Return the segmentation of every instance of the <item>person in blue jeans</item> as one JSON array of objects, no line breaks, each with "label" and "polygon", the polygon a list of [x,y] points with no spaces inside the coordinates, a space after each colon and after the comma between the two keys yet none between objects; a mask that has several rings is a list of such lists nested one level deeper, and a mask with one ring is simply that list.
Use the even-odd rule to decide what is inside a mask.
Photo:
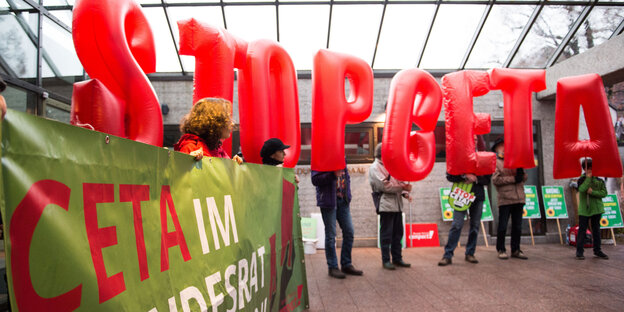
[{"label": "person in blue jeans", "polygon": [[[334,171],[316,171],[312,170],[311,175],[312,184],[316,187],[316,194],[317,204],[320,208],[325,228],[325,253],[328,266],[328,274],[333,277],[342,279],[347,276],[344,274],[357,275],[363,275],[362,271],[355,268],[352,263],[351,254],[354,238],[354,231],[351,217],[349,204],[351,200],[350,181],[350,177],[346,168],[345,169]],[[336,220],[342,230],[343,241],[340,262],[341,269],[339,270],[335,247],[336,227]]]},{"label": "person in blue jeans", "polygon": [[484,186],[489,184],[491,176],[477,176],[473,174],[455,175],[451,175],[447,173],[447,180],[454,183],[456,182],[473,183],[472,190],[476,198],[467,211],[453,211],[453,219],[447,243],[444,249],[445,251],[443,257],[438,263],[439,266],[444,266],[452,264],[452,258],[456,247],[458,243],[466,214],[469,213],[470,225],[468,240],[465,253],[465,261],[477,264],[478,260],[474,256],[476,249],[477,240],[482,212],[482,205],[485,200],[485,196]]}]

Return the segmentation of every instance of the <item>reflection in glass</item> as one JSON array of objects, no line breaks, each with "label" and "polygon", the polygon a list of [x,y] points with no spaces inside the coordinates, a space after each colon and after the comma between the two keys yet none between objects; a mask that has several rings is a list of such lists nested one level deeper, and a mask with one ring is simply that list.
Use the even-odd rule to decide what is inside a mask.
[{"label": "reflection in glass", "polygon": [[387,5],[385,15],[374,64],[374,69],[402,69],[415,67],[417,63],[417,59],[423,44],[426,34],[435,6],[433,5]]},{"label": "reflection in glass", "polygon": [[[204,23],[214,26],[223,28],[223,15],[220,7],[216,6],[206,6],[202,7],[170,7],[167,9],[175,40],[179,48],[179,34],[178,21],[193,18]],[[193,72],[195,69],[195,58],[191,56],[180,55],[185,72]]]},{"label": "reflection in glass", "polygon": [[481,17],[485,9],[485,5],[445,5],[441,5],[438,13],[426,48],[420,66],[421,68],[432,69],[458,69]]},{"label": "reflection in glass", "polygon": [[[9,109],[18,110],[16,111],[26,112],[29,106],[29,93],[21,89],[13,87],[9,85],[6,89],[2,94],[6,101],[7,107]],[[32,94],[30,98],[34,100],[36,95]],[[34,102],[32,106],[29,107],[34,107]]]},{"label": "reflection in glass", "polygon": [[557,61],[557,63],[572,56],[576,55],[603,43],[609,39],[618,26],[624,19],[624,7],[594,7],[593,9],[564,50]]},{"label": "reflection in glass", "polygon": [[297,70],[308,70],[312,69],[313,59],[314,54],[320,49],[325,48],[327,40],[327,31],[329,15],[329,5],[301,6],[288,5],[290,6],[279,6],[280,43],[286,50],[291,57]]},{"label": "reflection in glass", "polygon": [[42,39],[43,48],[49,57],[48,61],[51,61],[51,64],[56,74],[60,76],[79,76],[83,74],[83,69],[75,51],[71,34],[46,17],[43,19],[43,41]]},{"label": "reflection in glass", "polygon": [[228,31],[246,41],[251,41],[261,39],[266,39],[277,40],[277,36],[276,13],[275,6],[225,6],[225,14]]},{"label": "reflection in glass", "polygon": [[[11,14],[4,14],[0,15],[0,56],[8,65],[18,78],[35,78],[37,71],[37,53],[34,41],[37,36],[29,37],[26,32],[30,32],[30,28],[24,25],[28,19],[37,22],[37,14],[21,13],[17,15]],[[22,23],[18,22],[19,19]]]},{"label": "reflection in glass", "polygon": [[360,58],[370,64],[372,60],[381,17],[383,9],[383,5],[334,5],[332,12],[331,30],[330,37],[329,49],[337,52],[346,53]]},{"label": "reflection in glass", "polygon": [[582,11],[583,6],[545,6],[536,20],[513,60],[510,67],[517,68],[544,68],[548,60],[566,35]]},{"label": "reflection in glass", "polygon": [[71,27],[72,25],[72,11],[70,10],[54,10],[49,12],[58,19],[65,24],[65,26]]},{"label": "reflection in glass", "polygon": [[154,37],[156,48],[156,72],[181,72],[180,62],[179,62],[176,49],[174,45],[164,12],[163,8],[144,8],[142,9],[149,23]]},{"label": "reflection in glass", "polygon": [[45,107],[45,117],[51,119],[66,123],[70,123],[70,116],[69,105],[62,103],[52,99],[47,99]]},{"label": "reflection in glass", "polygon": [[347,129],[345,136],[345,155],[370,155],[370,140],[369,131],[355,131]]},{"label": "reflection in glass", "polygon": [[490,12],[473,50],[466,65],[466,68],[486,68],[501,67],[507,58],[519,36],[528,21],[530,16],[534,10],[535,6],[531,5],[495,5]]}]

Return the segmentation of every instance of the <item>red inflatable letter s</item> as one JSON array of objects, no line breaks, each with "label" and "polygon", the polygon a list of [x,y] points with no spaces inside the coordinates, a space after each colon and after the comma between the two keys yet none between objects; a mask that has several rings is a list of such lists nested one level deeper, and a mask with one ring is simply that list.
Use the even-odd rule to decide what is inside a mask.
[{"label": "red inflatable letter s", "polygon": [[[623,170],[617,145],[602,81],[599,75],[595,74],[583,75],[563,78],[557,81],[557,94],[555,114],[555,127],[553,175],[555,179],[578,177],[581,173],[580,157],[591,157],[593,161],[593,175],[603,177],[621,177]],[[580,108],[582,105],[590,140],[578,141]]]},{"label": "red inflatable letter s", "polygon": [[[97,130],[115,134],[121,134],[130,139],[154,145],[161,146],[163,137],[163,124],[160,106],[156,95],[145,73],[155,72],[156,55],[153,36],[147,20],[143,14],[139,5],[131,0],[112,0],[108,1],[80,0],[74,5],[72,32],[74,43],[78,57],[91,78],[101,81],[105,88],[99,87],[95,88],[87,84],[78,84],[74,87],[76,94],[72,100],[72,124],[90,124]],[[125,124],[125,128],[118,128]]]},{"label": "red inflatable letter s", "polygon": [[[318,171],[331,171],[345,168],[344,142],[345,138],[345,125],[362,122],[369,116],[372,110],[373,96],[373,73],[369,65],[363,60],[353,56],[322,49],[315,54],[312,75],[313,90],[312,101],[312,122],[311,169]],[[351,95],[348,102],[345,98],[345,78],[349,80],[351,88]]]},{"label": "red inflatable letter s", "polygon": [[504,136],[505,148],[504,167],[509,168],[531,168],[535,167],[533,144],[531,92],[537,92],[545,89],[545,70],[526,70],[499,68],[495,68],[490,71],[490,82],[493,89],[501,89],[504,96]]},{"label": "red inflatable letter s", "polygon": [[490,133],[490,115],[482,113],[474,114],[472,97],[484,95],[489,92],[489,80],[487,72],[475,71],[460,71],[445,75],[442,79],[442,88],[444,96],[446,140],[447,173],[458,175],[469,173],[480,175],[492,174],[496,168],[496,154],[489,152],[475,152],[475,135]]},{"label": "red inflatable letter s", "polygon": [[[387,109],[387,114],[383,137],[382,156],[384,165],[392,176],[402,181],[416,181],[424,179],[432,170],[435,160],[435,138],[433,134],[442,105],[442,92],[434,78],[428,73],[419,69],[403,70],[396,74],[391,83]],[[416,124],[421,130],[415,132],[411,132],[412,123]],[[417,96],[420,101],[415,103]]]}]

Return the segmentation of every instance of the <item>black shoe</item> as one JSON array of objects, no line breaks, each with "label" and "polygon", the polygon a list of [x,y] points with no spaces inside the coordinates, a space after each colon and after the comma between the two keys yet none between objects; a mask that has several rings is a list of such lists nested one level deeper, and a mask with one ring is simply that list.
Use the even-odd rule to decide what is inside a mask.
[{"label": "black shoe", "polygon": [[352,265],[348,265],[350,266],[344,267],[342,268],[342,272],[346,274],[359,276],[363,275],[363,271],[359,270],[358,270]]},{"label": "black shoe", "polygon": [[330,268],[328,272],[329,276],[340,279],[344,279],[346,276],[345,274],[341,272],[338,268]]},{"label": "black shoe", "polygon": [[602,259],[607,260],[609,259],[609,257],[601,251],[599,251],[594,253],[594,256]]},{"label": "black shoe", "polygon": [[516,258],[524,260],[527,260],[528,258],[529,257],[525,256],[521,250],[517,250],[513,252],[512,252],[511,256],[512,258]]},{"label": "black shoe", "polygon": [[473,263],[475,264],[479,262],[474,255],[466,255],[465,257],[465,261],[470,262],[468,263]]},{"label": "black shoe", "polygon": [[384,262],[382,266],[383,266],[384,269],[391,270],[395,270],[396,268],[396,266],[390,262]]},{"label": "black shoe", "polygon": [[407,263],[402,260],[398,260],[400,261],[394,261],[392,262],[395,266],[400,267],[408,268],[411,267],[411,264]]},{"label": "black shoe", "polygon": [[452,264],[452,262],[451,258],[443,258],[438,262],[438,266],[446,266]]},{"label": "black shoe", "polygon": [[577,254],[575,258],[577,260],[585,260],[585,257],[582,255]]}]

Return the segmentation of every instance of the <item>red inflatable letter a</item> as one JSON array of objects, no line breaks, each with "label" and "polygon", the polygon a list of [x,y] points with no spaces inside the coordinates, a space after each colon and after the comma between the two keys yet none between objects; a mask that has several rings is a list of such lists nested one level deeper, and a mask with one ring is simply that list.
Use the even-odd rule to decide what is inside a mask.
[{"label": "red inflatable letter a", "polygon": [[[622,167],[610,115],[606,96],[600,75],[595,74],[561,78],[557,84],[557,94],[555,116],[554,158],[553,171],[554,179],[560,179],[576,177],[581,174],[581,165],[579,160],[584,157],[591,157],[593,161],[593,175],[603,177],[622,177]],[[580,107],[582,105],[590,139],[578,141]]]}]

